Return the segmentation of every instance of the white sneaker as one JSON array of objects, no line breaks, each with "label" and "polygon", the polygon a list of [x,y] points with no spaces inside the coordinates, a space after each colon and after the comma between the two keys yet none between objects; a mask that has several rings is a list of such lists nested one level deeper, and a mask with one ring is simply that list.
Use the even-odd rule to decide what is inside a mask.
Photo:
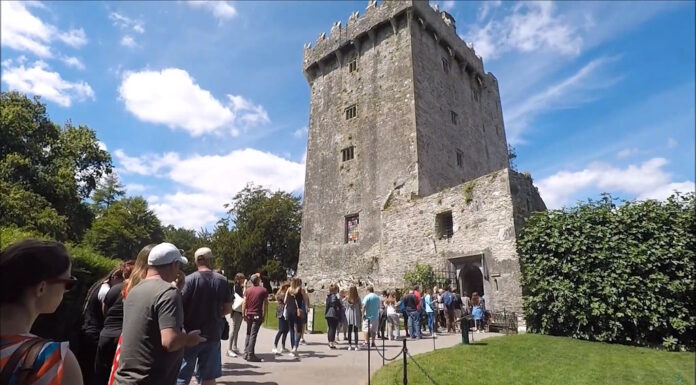
[{"label": "white sneaker", "polygon": [[294,357],[292,358],[296,357],[296,353],[292,351],[287,354],[289,357]]},{"label": "white sneaker", "polygon": [[237,353],[232,350],[228,350],[227,352],[227,356],[229,357],[236,358],[238,357]]},{"label": "white sneaker", "polygon": [[277,348],[275,346],[272,350],[272,354],[273,353],[277,355],[279,355],[280,354]]}]

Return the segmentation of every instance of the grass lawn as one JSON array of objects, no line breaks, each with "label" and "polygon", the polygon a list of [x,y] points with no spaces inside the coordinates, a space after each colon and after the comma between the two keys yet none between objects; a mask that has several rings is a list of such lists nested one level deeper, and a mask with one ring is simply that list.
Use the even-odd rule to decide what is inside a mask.
[{"label": "grass lawn", "polygon": [[[524,334],[492,338],[470,345],[461,345],[415,356],[415,361],[433,380],[428,379],[412,360],[408,360],[408,384],[506,385],[510,384],[529,385],[585,385],[603,384],[620,385],[694,385],[695,361],[696,353],[658,351],[650,349],[575,340],[569,338]],[[389,364],[375,373],[372,380],[373,385],[401,385],[403,378],[402,363],[400,358],[396,363]]]},{"label": "grass lawn", "polygon": [[[321,305],[322,306],[314,306],[314,333],[326,333],[328,330],[326,319],[324,317],[325,306]],[[276,302],[269,302],[268,315],[266,318],[266,321],[263,326],[270,329],[278,329],[278,320],[276,317]]]}]

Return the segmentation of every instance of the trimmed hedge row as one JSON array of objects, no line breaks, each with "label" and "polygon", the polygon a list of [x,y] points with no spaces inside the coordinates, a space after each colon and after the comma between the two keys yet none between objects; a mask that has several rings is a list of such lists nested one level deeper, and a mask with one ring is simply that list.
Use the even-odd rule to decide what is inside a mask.
[{"label": "trimmed hedge row", "polygon": [[696,207],[694,194],[674,195],[666,201],[624,202],[618,208],[607,194],[600,201],[589,201],[568,209],[538,213],[530,218],[523,229],[518,244],[522,274],[524,305],[528,328],[533,332],[591,340],[637,345],[655,346],[659,345],[672,350],[694,350],[694,333],[696,326],[696,300],[694,282],[696,259]]}]

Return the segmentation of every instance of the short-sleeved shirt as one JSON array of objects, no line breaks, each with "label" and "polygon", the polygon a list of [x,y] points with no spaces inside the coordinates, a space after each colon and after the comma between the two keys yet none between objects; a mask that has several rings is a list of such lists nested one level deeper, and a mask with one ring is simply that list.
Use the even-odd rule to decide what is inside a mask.
[{"label": "short-sleeved shirt", "polygon": [[373,320],[377,319],[379,315],[380,299],[376,294],[372,293],[368,293],[362,300],[362,304],[365,308],[365,318],[368,319]]},{"label": "short-sleeved shirt", "polygon": [[200,330],[203,337],[210,341],[219,340],[221,330],[219,324],[219,320],[224,316],[221,312],[223,304],[233,302],[230,288],[226,278],[220,274],[209,270],[207,271],[197,271],[187,276],[185,282],[182,297],[184,312],[184,327],[187,332],[195,330]]},{"label": "short-sleeved shirt", "polygon": [[183,349],[173,352],[166,351],[162,345],[160,331],[167,328],[182,329],[184,317],[181,297],[176,288],[169,283],[159,279],[146,279],[130,290],[124,302],[124,317],[119,365],[115,378],[115,385],[134,385],[175,384],[183,356]]},{"label": "short-sleeved shirt", "polygon": [[245,291],[245,297],[246,305],[245,303],[246,312],[247,316],[259,315],[259,316],[263,314],[263,309],[264,303],[267,298],[268,294],[265,288],[261,286],[252,286]]},{"label": "short-sleeved shirt", "polygon": [[101,332],[100,336],[107,337],[118,337],[121,333],[123,322],[123,302],[122,291],[123,283],[119,283],[111,287],[104,298],[105,317],[104,322],[104,326]]}]

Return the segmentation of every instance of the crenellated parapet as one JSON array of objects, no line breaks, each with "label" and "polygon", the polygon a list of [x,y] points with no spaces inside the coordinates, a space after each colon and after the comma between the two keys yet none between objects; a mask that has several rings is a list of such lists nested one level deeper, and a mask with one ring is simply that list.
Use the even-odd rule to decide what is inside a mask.
[{"label": "crenellated parapet", "polygon": [[450,54],[454,62],[469,73],[483,75],[483,64],[481,58],[476,55],[472,47],[468,45],[457,35],[454,18],[448,13],[430,6],[427,0],[384,0],[378,4],[376,0],[369,0],[363,16],[357,11],[350,15],[345,26],[339,20],[333,24],[329,34],[321,33],[313,44],[309,43],[305,44],[304,49],[303,69],[308,80],[322,73],[325,61],[336,58],[340,61],[347,46],[359,50],[366,43],[375,44],[376,29],[390,24],[393,30],[397,34],[397,18],[407,18],[409,28],[413,23],[425,33],[431,34],[436,41]]}]

